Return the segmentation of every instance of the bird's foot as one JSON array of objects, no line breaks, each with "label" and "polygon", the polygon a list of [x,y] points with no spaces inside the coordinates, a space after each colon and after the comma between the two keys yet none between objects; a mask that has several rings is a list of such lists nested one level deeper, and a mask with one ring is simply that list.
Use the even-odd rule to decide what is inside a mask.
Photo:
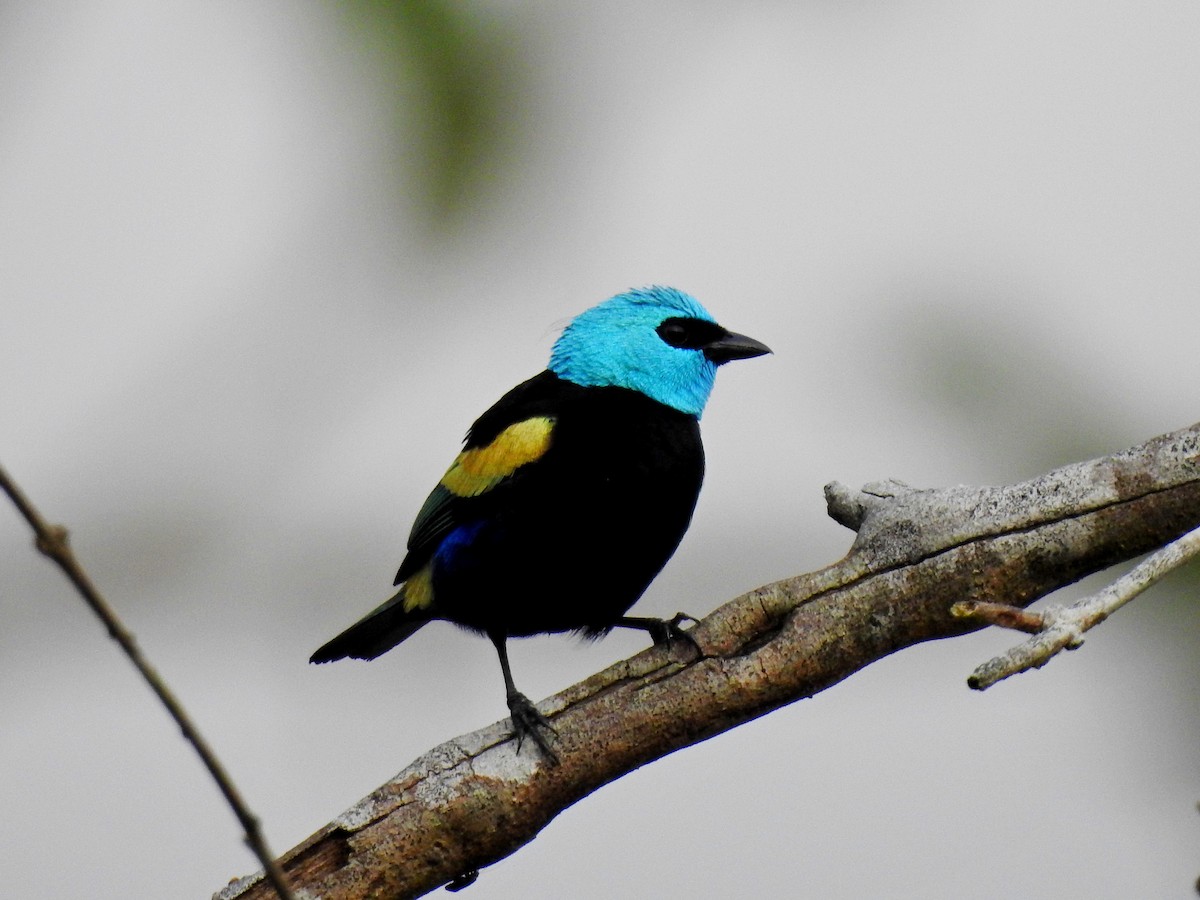
[{"label": "bird's foot", "polygon": [[556,765],[559,761],[557,756],[550,746],[547,734],[557,736],[557,732],[529,699],[521,692],[512,692],[506,697],[513,726],[513,733],[517,740],[517,749],[519,753],[525,737],[529,737],[549,762]]},{"label": "bird's foot", "polygon": [[703,651],[693,636],[681,626],[687,621],[699,625],[699,620],[688,614],[680,612],[670,619],[661,619],[650,617],[624,617],[618,620],[616,624],[621,627],[637,628],[646,631],[651,637],[655,645],[669,645],[679,642],[685,642],[693,648],[699,656],[703,656]]},{"label": "bird's foot", "polygon": [[668,644],[683,641],[691,645],[698,653],[702,654],[702,650],[692,635],[682,627],[684,623],[699,624],[699,620],[689,614],[678,612],[670,619],[659,620],[659,628],[649,631],[655,644]]},{"label": "bird's foot", "polygon": [[474,883],[478,878],[480,873],[479,870],[471,870],[457,876],[444,886],[446,891],[451,892],[457,892],[462,890]]}]

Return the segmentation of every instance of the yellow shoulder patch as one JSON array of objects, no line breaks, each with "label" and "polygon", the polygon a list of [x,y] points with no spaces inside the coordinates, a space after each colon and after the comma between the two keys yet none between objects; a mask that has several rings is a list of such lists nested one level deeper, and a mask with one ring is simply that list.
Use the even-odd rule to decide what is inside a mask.
[{"label": "yellow shoulder patch", "polygon": [[521,467],[540,458],[549,449],[554,421],[553,417],[534,417],[509,425],[487,446],[462,451],[441,480],[441,484],[452,493],[460,497],[476,496],[487,491]]}]

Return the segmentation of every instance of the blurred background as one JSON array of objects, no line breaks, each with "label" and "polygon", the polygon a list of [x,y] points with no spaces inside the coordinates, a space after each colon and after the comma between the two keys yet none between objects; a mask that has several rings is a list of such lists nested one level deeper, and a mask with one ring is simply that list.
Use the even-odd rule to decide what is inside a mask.
[{"label": "blurred background", "polygon": [[[310,652],[387,595],[412,518],[473,419],[512,385],[543,368],[556,331],[569,316],[628,286],[667,282],[695,294],[726,326],[769,342],[776,355],[724,370],[704,420],[709,476],[689,537],[636,611],[704,613],[750,587],[834,562],[853,536],[825,517],[821,486],[896,477],[920,486],[1009,482],[1139,442],[1197,420],[1200,259],[1200,7],[1191,0],[835,3],[183,2],[104,0],[0,5],[0,459],[51,520],[70,525],[79,556],[223,757],[281,853],[436,744],[506,714],[493,648],[448,625],[430,628],[376,663],[309,667]],[[1089,636],[1085,649],[980,695],[964,686],[971,668],[1017,639],[997,631],[916,647],[887,659],[825,693],[640,770],[562,814],[533,844],[484,873],[464,897],[1188,898],[1200,871],[1200,664],[1195,567],[1156,589]],[[257,866],[195,757],[61,575],[34,552],[24,523],[0,509],[0,870],[8,897],[203,897]],[[520,686],[539,699],[646,645],[623,633],[590,646],[560,635],[513,643]]]}]

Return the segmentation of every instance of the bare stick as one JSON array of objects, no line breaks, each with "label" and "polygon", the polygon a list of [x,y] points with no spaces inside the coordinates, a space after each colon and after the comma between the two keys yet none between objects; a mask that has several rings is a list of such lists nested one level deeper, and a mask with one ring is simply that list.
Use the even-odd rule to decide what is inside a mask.
[{"label": "bare stick", "polygon": [[48,524],[0,465],[0,487],[9,497],[33,530],[37,549],[58,565],[106,627],[110,635],[121,647],[177,724],[186,740],[192,744],[245,831],[245,841],[263,867],[277,895],[284,900],[296,900],[285,877],[269,850],[257,819],[250,810],[212,749],[199,732],[179,701],[141,651],[134,636],[99,592],[73,554],[65,526]]},{"label": "bare stick", "polygon": [[[1200,553],[1200,527],[1186,534],[1154,553],[1129,572],[1104,589],[1069,606],[1051,606],[1039,615],[997,604],[959,603],[952,608],[952,614],[982,619],[991,623],[1033,632],[1034,637],[979,666],[967,680],[972,689],[983,690],[1012,675],[1042,666],[1064,649],[1074,650],[1083,644],[1082,635],[1170,572]],[[1003,621],[1010,616],[1009,609],[1017,615],[1011,621],[1039,621],[1033,629]],[[985,605],[996,609],[981,609]]]}]

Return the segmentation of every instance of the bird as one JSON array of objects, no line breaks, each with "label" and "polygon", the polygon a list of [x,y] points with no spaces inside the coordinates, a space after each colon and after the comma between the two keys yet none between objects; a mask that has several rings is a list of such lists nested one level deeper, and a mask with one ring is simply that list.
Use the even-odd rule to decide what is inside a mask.
[{"label": "bird", "polygon": [[555,729],[514,682],[507,649],[508,638],[566,631],[597,639],[616,627],[643,629],[657,644],[688,636],[681,625],[692,618],[681,614],[670,620],[625,615],[676,551],[692,518],[706,469],[699,426],[719,365],[772,352],[764,343],[722,327],[693,296],[673,287],[651,286],[619,293],[572,318],[554,343],[547,368],[508,392],[469,427],[461,450],[417,513],[395,581],[396,593],[312,654],[310,662],[323,663],[348,658],[371,660],[397,646],[431,621],[445,620],[490,638],[499,658],[517,753],[528,736],[550,762],[559,762],[549,740]]}]

